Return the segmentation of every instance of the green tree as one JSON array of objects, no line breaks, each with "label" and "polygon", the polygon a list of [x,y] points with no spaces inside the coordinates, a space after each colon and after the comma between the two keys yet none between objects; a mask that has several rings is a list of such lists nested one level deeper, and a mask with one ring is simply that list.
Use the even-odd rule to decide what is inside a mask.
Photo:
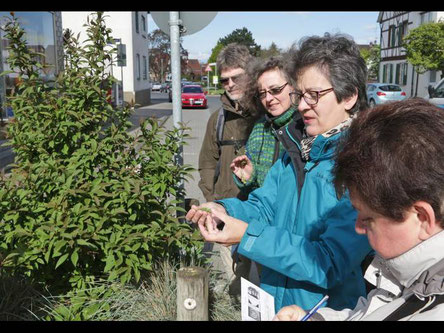
[{"label": "green tree", "polygon": [[[441,71],[441,78],[444,74],[444,23],[442,20],[441,22],[424,24],[410,31],[403,39],[403,46],[406,51],[407,60],[414,66],[418,75],[430,70],[434,70]],[[415,97],[417,94],[418,85],[416,86]]]},{"label": "green tree", "polygon": [[238,43],[247,46],[250,52],[254,56],[258,56],[261,49],[260,45],[257,45],[251,33],[247,28],[243,27],[242,29],[236,29],[228,35],[218,40],[218,45],[219,43],[225,46],[231,43]]},{"label": "green tree", "polygon": [[263,48],[259,53],[259,57],[264,58],[268,58],[268,57],[280,55],[282,53],[282,49],[277,46],[274,42],[272,42],[269,48]]},{"label": "green tree", "polygon": [[360,50],[361,55],[364,59],[367,65],[368,71],[368,78],[371,80],[378,80],[379,71],[380,59],[380,45],[376,44],[371,44],[371,47],[368,49],[364,49],[364,48]]},{"label": "green tree", "polygon": [[181,183],[191,170],[190,166],[174,164],[174,158],[183,142],[185,128],[163,131],[155,119],[149,119],[141,124],[141,135],[132,136],[129,132],[131,108],[115,109],[109,102],[108,89],[115,80],[108,72],[116,48],[110,51],[111,31],[105,26],[103,13],[99,12],[89,19],[86,25],[88,38],[83,46],[69,31],[64,33],[65,69],[53,82],[45,82],[39,74],[42,64],[38,62],[38,54],[27,47],[20,24],[13,18],[4,26],[9,52],[8,63],[19,79],[18,90],[8,100],[15,112],[15,120],[8,129],[10,142],[16,155],[15,164],[9,176],[0,175],[0,260],[2,272],[29,277],[35,282],[48,287],[52,291],[83,290],[99,279],[126,283],[140,280],[141,273],[150,271],[155,260],[162,258],[191,259],[203,244],[198,233],[185,223],[178,223],[178,211],[177,198],[183,197]]},{"label": "green tree", "polygon": [[211,55],[208,60],[208,63],[215,63],[217,61],[217,57],[222,49],[226,46],[225,45],[219,42],[218,42],[215,47],[214,46],[211,52]]},{"label": "green tree", "polygon": [[[153,76],[155,81],[161,82],[165,82],[166,74],[170,72],[171,64],[171,52],[170,37],[160,29],[157,29],[148,34],[148,39],[150,51],[149,64],[150,72]],[[180,39],[180,49],[181,65],[182,71],[184,71],[186,59],[188,58],[188,52],[184,48],[182,44],[182,39]]]}]

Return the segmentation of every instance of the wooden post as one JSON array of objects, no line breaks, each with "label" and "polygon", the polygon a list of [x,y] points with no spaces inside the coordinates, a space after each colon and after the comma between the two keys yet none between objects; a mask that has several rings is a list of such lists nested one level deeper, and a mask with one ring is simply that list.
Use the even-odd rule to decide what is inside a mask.
[{"label": "wooden post", "polygon": [[191,266],[193,267],[184,267],[179,269],[177,273],[177,321],[208,321],[208,273],[204,268]]}]

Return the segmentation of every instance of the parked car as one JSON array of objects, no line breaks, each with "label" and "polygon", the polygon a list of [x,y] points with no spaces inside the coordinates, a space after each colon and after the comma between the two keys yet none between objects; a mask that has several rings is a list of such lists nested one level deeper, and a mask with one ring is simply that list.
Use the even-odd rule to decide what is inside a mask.
[{"label": "parked car", "polygon": [[207,94],[206,90],[205,93],[200,85],[185,85],[182,89],[182,107],[198,107],[207,108],[208,104],[206,94]]},{"label": "parked car", "polygon": [[368,83],[367,86],[367,95],[370,108],[371,107],[391,101],[400,101],[406,99],[406,94],[400,86],[396,84],[386,83]]},{"label": "parked car", "polygon": [[430,85],[428,88],[428,93],[425,97],[425,99],[429,101],[431,103],[441,108],[444,108],[444,78],[443,78],[434,86]]},{"label": "parked car", "polygon": [[161,87],[160,91],[163,92],[168,92],[170,88],[170,84],[167,82],[161,84]]},{"label": "parked car", "polygon": [[161,89],[161,84],[156,82],[152,84],[152,86],[151,90],[154,91],[160,91]]}]

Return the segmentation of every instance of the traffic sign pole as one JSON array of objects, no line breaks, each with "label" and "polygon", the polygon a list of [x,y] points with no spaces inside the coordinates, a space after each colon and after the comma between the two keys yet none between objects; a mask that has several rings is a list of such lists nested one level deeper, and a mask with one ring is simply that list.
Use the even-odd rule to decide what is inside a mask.
[{"label": "traffic sign pole", "polygon": [[181,75],[180,52],[180,26],[181,22],[179,18],[179,12],[170,12],[170,18],[169,22],[170,28],[171,56],[172,85],[173,115],[173,122],[174,126],[178,128],[180,122],[182,122],[181,92]]},{"label": "traffic sign pole", "polygon": [[[188,35],[197,32],[207,25],[215,16],[217,12],[152,12],[151,15],[156,23],[162,31],[170,35],[171,53],[172,94],[173,110],[173,121],[174,127],[179,128],[182,121],[181,79],[180,46],[180,35]],[[177,165],[183,165],[183,146],[180,145],[178,154],[174,158]],[[184,208],[185,202],[182,198],[178,197],[179,204]],[[179,188],[183,191],[184,185],[182,180]]]},{"label": "traffic sign pole", "polygon": [[[171,62],[172,84],[173,119],[173,123],[174,127],[179,128],[182,121],[181,83],[181,75],[180,52],[180,28],[181,22],[179,16],[179,12],[170,12],[169,15],[170,37],[171,49]],[[183,145],[179,145],[179,150],[175,157],[175,164],[182,166],[183,164]],[[185,202],[183,197],[180,194],[177,198],[178,200],[178,205],[185,210]],[[184,189],[184,183],[181,179],[179,186],[181,193]]]}]

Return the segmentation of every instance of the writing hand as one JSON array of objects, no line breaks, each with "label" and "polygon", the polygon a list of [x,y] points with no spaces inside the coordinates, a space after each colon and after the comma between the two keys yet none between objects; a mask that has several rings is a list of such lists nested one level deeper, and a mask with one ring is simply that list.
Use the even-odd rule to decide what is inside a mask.
[{"label": "writing hand", "polygon": [[292,305],[284,307],[274,316],[273,321],[299,321],[306,315],[306,311],[296,305]]}]

